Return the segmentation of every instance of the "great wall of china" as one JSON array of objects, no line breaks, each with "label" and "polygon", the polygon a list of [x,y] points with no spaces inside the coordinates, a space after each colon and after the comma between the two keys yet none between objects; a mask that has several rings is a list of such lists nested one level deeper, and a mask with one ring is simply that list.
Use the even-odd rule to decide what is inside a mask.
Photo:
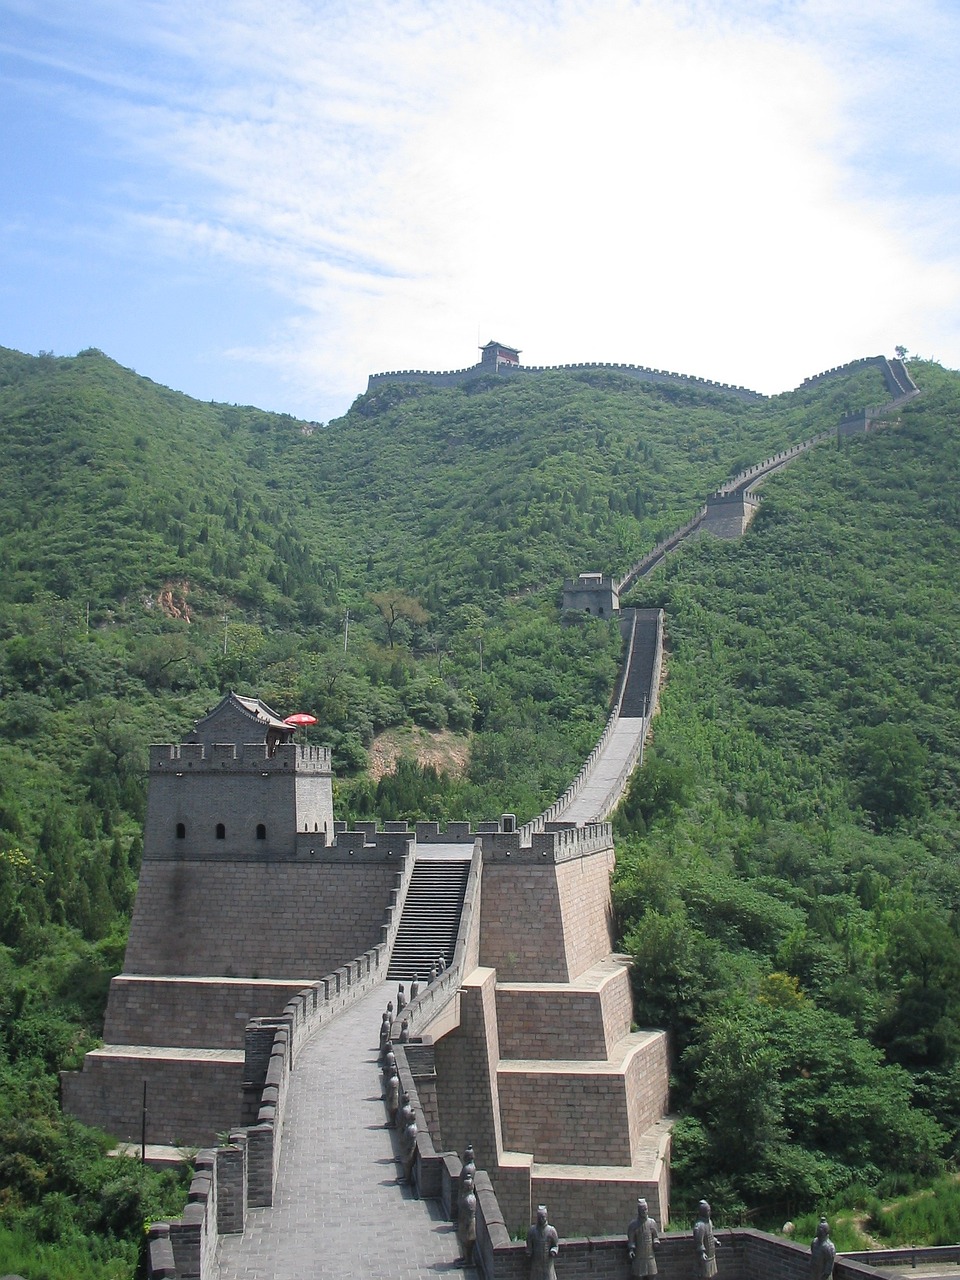
[{"label": "great wall of china", "polygon": [[[625,1276],[624,1211],[642,1194],[662,1223],[670,1219],[667,1037],[658,1029],[633,1031],[627,961],[615,954],[609,884],[614,855],[609,817],[639,760],[657,701],[664,622],[661,610],[623,610],[624,665],[605,732],[563,798],[522,828],[508,814],[473,831],[467,824],[361,824],[351,832],[333,818],[329,753],[301,746],[263,703],[229,694],[180,745],[152,748],[143,866],[123,973],[112,983],[103,1048],[88,1055],[82,1072],[63,1075],[64,1109],[134,1144],[145,1139],[143,1098],[149,1098],[150,1145],[201,1146],[187,1208],[181,1220],[150,1228],[149,1275],[170,1280],[371,1274],[321,1263],[332,1228],[289,1215],[306,1161],[296,1142],[310,1054],[345,1038],[333,1075],[355,1094],[360,1064],[343,1028],[362,1014],[361,1053],[377,1081],[374,1021],[397,981],[421,972],[428,982],[391,1025],[399,1077],[417,1118],[409,1175],[417,1193],[456,1220],[461,1151],[471,1142],[477,1154],[477,1265],[487,1278],[526,1275],[523,1246],[510,1237],[544,1201],[565,1236],[559,1276]],[[829,431],[734,476],[700,511],[612,584],[623,594],[689,536],[742,534],[756,505],[751,493],[764,479],[838,432]],[[434,933],[404,969],[397,967],[401,929],[416,913],[419,877],[432,869],[429,910],[440,916],[436,870],[456,891],[443,967],[429,979]],[[806,1276],[807,1252],[757,1232],[729,1232],[731,1277]],[[872,363],[881,368],[891,399],[841,424],[839,433],[869,430],[918,393],[901,363],[879,357],[824,372],[808,384]],[[659,1260],[665,1280],[687,1280],[693,1273],[687,1241],[666,1236]],[[350,1161],[357,1135],[333,1127],[321,1141],[322,1160]],[[415,1229],[413,1250],[423,1249],[424,1273],[464,1274],[452,1261],[427,1265],[433,1228]],[[878,1274],[861,1259],[837,1259],[839,1279]],[[412,1223],[414,1206],[398,1199],[396,1212]],[[333,1192],[342,1196],[349,1175],[341,1171]]]}]

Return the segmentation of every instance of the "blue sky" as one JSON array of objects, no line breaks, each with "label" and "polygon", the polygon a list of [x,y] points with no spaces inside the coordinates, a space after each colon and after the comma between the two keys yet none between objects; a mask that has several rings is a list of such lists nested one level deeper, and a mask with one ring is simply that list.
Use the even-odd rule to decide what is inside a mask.
[{"label": "blue sky", "polygon": [[458,368],[475,362],[477,343],[493,337],[520,347],[529,364],[603,360],[653,365],[777,392],[828,366],[904,344],[912,351],[960,367],[960,5],[916,1],[616,0],[401,0],[342,3],[299,0],[0,0],[0,345],[67,355],[92,345],[156,380],[202,398],[247,403],[325,421],[343,412],[374,370]]}]

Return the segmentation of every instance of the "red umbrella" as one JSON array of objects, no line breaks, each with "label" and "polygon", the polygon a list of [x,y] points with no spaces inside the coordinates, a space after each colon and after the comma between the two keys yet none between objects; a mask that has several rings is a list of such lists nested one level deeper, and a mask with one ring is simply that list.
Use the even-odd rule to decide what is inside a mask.
[{"label": "red umbrella", "polygon": [[297,728],[315,724],[318,722],[316,717],[306,713],[296,713],[284,718],[284,723]]}]

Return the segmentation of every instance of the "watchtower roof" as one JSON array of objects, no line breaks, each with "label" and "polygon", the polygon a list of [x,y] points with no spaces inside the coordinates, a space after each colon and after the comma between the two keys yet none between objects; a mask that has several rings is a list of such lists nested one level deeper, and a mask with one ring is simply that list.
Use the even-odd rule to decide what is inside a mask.
[{"label": "watchtower roof", "polygon": [[491,340],[479,349],[482,351],[494,351],[503,358],[511,356],[519,361],[520,350],[508,345],[495,340]]},{"label": "watchtower roof", "polygon": [[241,742],[260,740],[273,744],[292,740],[296,728],[287,723],[271,708],[259,698],[243,696],[231,691],[210,711],[198,720],[187,740],[191,742]]}]

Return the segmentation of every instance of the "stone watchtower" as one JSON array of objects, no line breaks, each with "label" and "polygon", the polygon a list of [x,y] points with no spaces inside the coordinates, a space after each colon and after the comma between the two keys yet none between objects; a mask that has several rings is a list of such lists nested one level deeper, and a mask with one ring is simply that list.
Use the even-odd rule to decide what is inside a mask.
[{"label": "stone watchtower", "polygon": [[180,746],[153,746],[150,752],[150,781],[144,839],[144,857],[219,858],[284,857],[295,855],[298,834],[308,833],[316,843],[328,844],[333,832],[333,806],[329,750],[305,749],[293,744],[294,730],[260,701],[230,693],[196,725]]},{"label": "stone watchtower", "polygon": [[389,861],[358,863],[334,844],[330,750],[295,744],[294,730],[259,700],[230,693],[179,744],[151,747],[149,791],[142,866],[123,971],[111,984],[104,1029],[104,1046],[86,1056],[83,1071],[62,1076],[64,1110],[127,1140],[140,1140],[143,1093],[146,1088],[149,1143],[200,1146],[236,1124],[241,1113],[245,1026],[252,1016],[278,1016],[289,998],[306,985],[377,942],[397,868]]},{"label": "stone watchtower", "polygon": [[485,372],[499,373],[504,366],[511,367],[519,367],[520,350],[492,340],[480,348],[481,352],[480,368]]},{"label": "stone watchtower", "polygon": [[564,613],[583,612],[599,617],[610,617],[619,614],[619,592],[617,583],[611,576],[598,572],[586,572],[579,575],[577,579],[569,579],[564,582],[562,606]]}]

